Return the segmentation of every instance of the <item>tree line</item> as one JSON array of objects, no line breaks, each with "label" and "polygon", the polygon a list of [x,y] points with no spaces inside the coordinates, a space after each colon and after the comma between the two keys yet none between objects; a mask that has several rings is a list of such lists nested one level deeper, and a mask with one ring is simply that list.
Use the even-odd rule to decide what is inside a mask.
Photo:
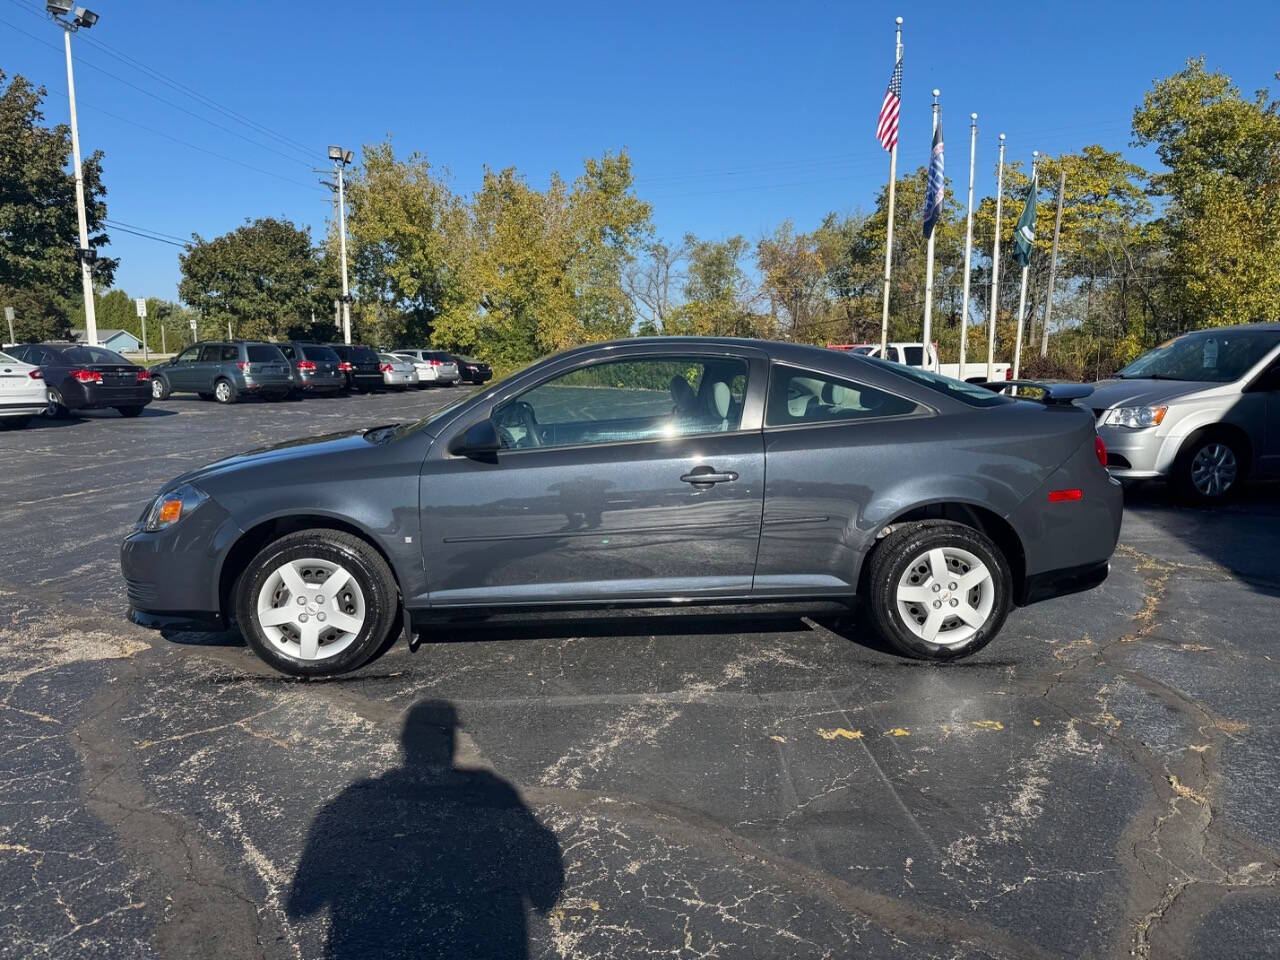
[{"label": "tree line", "polygon": [[[485,170],[479,190],[464,195],[422,153],[397,154],[391,139],[366,146],[348,187],[348,240],[354,337],[381,346],[430,344],[482,356],[501,370],[514,369],[559,348],[627,335],[700,334],[758,336],[816,343],[877,341],[881,315],[887,184],[868,211],[833,212],[805,231],[788,220],[761,237],[657,237],[649,204],[636,193],[631,159],[625,150],[588,159],[572,181],[555,175],[540,189],[515,169]],[[1225,75],[1191,59],[1181,71],[1153,83],[1133,112],[1132,144],[1152,148],[1161,166],[1151,171],[1098,143],[1041,160],[1037,234],[1030,275],[1025,369],[1033,374],[1091,378],[1111,372],[1141,351],[1183,330],[1273,318],[1280,288],[1280,114],[1267,89],[1247,96]],[[335,337],[334,302],[340,291],[336,232],[320,238],[284,219],[262,217],[214,239],[195,236],[180,256],[180,298],[198,319],[201,335],[261,337]],[[77,287],[68,237],[75,237],[65,127],[41,127],[38,90],[16,77],[0,99],[0,132],[18,134],[17,164],[5,157],[0,192],[0,296],[27,300],[23,323],[45,329],[72,322]],[[923,167],[905,173],[897,182],[889,336],[907,341],[920,337],[926,244],[919,228],[927,174]],[[995,223],[996,197],[984,197],[975,209],[970,305],[971,357],[985,356],[993,239],[998,228],[1006,250],[1029,186],[1029,172],[1016,162],[1006,166],[1001,223]],[[945,360],[959,353],[965,210],[950,187],[935,232],[934,332]],[[1005,258],[995,299],[998,359],[1012,355],[1019,274]],[[86,164],[94,244],[105,244],[101,154]],[[1058,174],[1066,177],[1055,289],[1048,289]],[[1047,359],[1038,358],[1049,294],[1054,301]],[[41,202],[62,211],[54,223],[27,224]],[[108,285],[115,264],[101,258],[97,281]],[[26,259],[7,256],[20,245]]]}]

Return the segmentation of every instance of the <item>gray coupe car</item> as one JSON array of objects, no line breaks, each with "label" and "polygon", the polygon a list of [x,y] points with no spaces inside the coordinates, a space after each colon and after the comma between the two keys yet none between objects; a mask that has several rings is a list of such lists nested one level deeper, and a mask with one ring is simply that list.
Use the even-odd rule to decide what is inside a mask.
[{"label": "gray coupe car", "polygon": [[945,661],[972,653],[993,639],[1013,606],[1096,585],[1105,577],[1121,524],[1122,490],[1105,469],[1106,452],[1088,410],[1073,405],[1089,388],[1050,388],[1039,401],[1015,399],[910,367],[812,347],[736,339],[650,338],[581,347],[556,355],[418,421],[301,440],[223,460],[166,483],[122,544],[122,565],[135,622],[156,627],[235,622],[257,654],[283,673],[318,677],[353,670],[369,660],[399,628],[410,633],[448,615],[532,607],[864,600],[877,631],[905,655]]}]

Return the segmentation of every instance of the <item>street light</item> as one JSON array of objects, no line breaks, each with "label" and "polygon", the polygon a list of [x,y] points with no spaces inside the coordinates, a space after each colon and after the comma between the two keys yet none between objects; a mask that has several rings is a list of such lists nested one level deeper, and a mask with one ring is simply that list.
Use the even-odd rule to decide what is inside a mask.
[{"label": "street light", "polygon": [[86,338],[90,345],[97,345],[96,313],[93,292],[92,267],[97,255],[89,245],[82,165],[79,142],[70,36],[80,28],[89,29],[98,22],[99,15],[83,7],[74,8],[70,0],[47,0],[46,9],[51,19],[63,29],[67,71],[67,81],[70,109],[70,124],[72,140],[79,241],[76,253],[81,269],[83,293],[85,302]]},{"label": "street light", "polygon": [[344,341],[348,346],[351,342],[350,299],[348,288],[348,278],[345,227],[344,168],[353,161],[353,152],[331,144],[328,148],[328,158],[334,162],[338,188],[338,201],[340,236],[340,250],[342,293],[342,320]]}]

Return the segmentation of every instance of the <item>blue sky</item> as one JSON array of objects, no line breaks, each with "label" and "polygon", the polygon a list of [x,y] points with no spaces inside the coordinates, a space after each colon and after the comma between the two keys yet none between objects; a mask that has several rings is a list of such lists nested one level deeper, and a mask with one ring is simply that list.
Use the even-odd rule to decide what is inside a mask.
[{"label": "blue sky", "polygon": [[[904,94],[900,171],[925,163],[929,146],[931,88],[941,88],[949,174],[959,188],[967,176],[968,114],[980,113],[977,193],[992,192],[998,132],[1007,133],[1010,159],[1029,160],[1031,151],[1064,152],[1092,142],[1127,150],[1129,117],[1150,82],[1200,53],[1249,92],[1273,82],[1280,7],[1262,2],[1081,3],[1059,15],[1058,5],[931,3],[596,3],[385,2],[284,4],[230,0],[199,4],[93,0],[102,21],[74,38],[82,147],[105,150],[110,218],[167,234],[214,236],[254,216],[285,216],[320,233],[332,204],[310,167],[322,167],[328,142],[354,147],[392,135],[399,151],[419,150],[451,173],[455,190],[475,190],[484,166],[516,166],[538,186],[556,169],[572,180],[584,157],[626,146],[633,156],[639,195],[652,202],[659,236],[758,236],[788,216],[808,230],[827,212],[869,208],[887,175],[887,156],[874,140],[875,120],[892,64],[893,17],[904,16]],[[43,18],[41,0],[0,0],[0,68],[48,86],[47,117],[56,122],[68,117],[60,32]],[[111,252],[122,260],[116,283],[133,294],[175,296],[178,248],[115,231]],[[131,57],[258,126],[230,117],[112,56]]]}]

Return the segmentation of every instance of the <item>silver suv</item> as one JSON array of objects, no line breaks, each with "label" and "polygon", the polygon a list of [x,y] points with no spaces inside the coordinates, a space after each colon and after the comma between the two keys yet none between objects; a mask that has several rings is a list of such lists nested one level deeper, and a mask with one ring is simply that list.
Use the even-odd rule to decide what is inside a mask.
[{"label": "silver suv", "polygon": [[1280,322],[1197,331],[1184,334],[1142,355],[1110,379],[1100,381],[1085,402],[1094,409],[1099,433],[1108,447],[1108,466],[1113,476],[1123,481],[1166,478],[1178,485],[1186,496],[1201,501],[1221,500],[1235,491],[1246,478],[1264,479],[1280,477]]},{"label": "silver suv", "polygon": [[151,368],[151,386],[153,399],[162,400],[177,392],[195,392],[203,399],[211,399],[224,404],[234,403],[242,395],[259,395],[274,400],[285,399],[294,387],[288,362],[277,345],[258,341],[229,340],[197,343],[187,348],[170,360]]}]

